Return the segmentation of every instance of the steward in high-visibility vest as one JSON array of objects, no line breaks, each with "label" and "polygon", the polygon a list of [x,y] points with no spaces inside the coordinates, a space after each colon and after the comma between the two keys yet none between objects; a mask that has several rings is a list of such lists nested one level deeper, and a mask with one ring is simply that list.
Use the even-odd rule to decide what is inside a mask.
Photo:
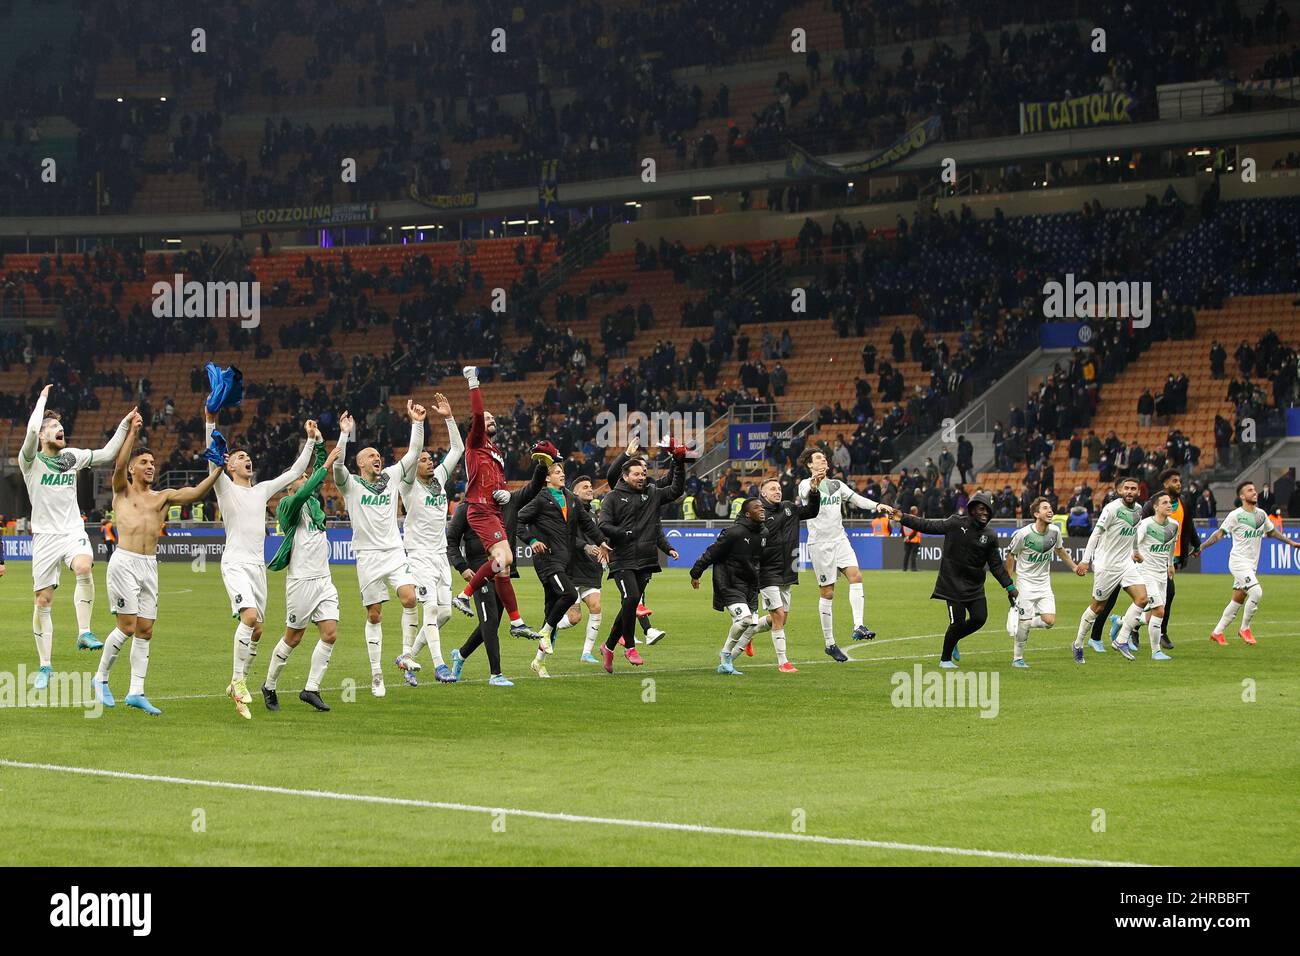
[{"label": "steward in high-visibility vest", "polygon": [[873,536],[889,536],[890,532],[890,525],[888,517],[884,516],[880,516],[872,519],[871,523]]},{"label": "steward in high-visibility vest", "polygon": [[205,521],[205,505],[202,501],[193,503],[191,510],[191,516],[194,521]]},{"label": "steward in high-visibility vest", "polygon": [[904,528],[903,534],[903,538],[906,543],[917,544],[921,542],[922,535],[920,531],[915,529],[910,529]]},{"label": "steward in high-visibility vest", "polygon": [[167,516],[167,521],[172,522],[177,522],[181,520],[182,516],[182,507],[179,505],[172,505],[168,507]]},{"label": "steward in high-visibility vest", "polygon": [[695,499],[694,495],[688,495],[683,499],[682,506],[682,512],[684,520],[693,520],[696,518],[695,505]]},{"label": "steward in high-visibility vest", "polygon": [[745,497],[738,495],[730,502],[729,513],[730,518],[734,520],[738,518],[744,505]]}]

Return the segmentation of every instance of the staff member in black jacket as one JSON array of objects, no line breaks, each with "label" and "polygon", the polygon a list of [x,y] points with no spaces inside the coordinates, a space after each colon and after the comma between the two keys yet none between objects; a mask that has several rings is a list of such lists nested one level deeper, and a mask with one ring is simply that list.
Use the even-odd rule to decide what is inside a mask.
[{"label": "staff member in black jacket", "polygon": [[[606,480],[610,488],[614,487],[621,478],[623,465],[632,457],[646,457],[648,470],[651,463],[649,456],[640,456],[639,441],[634,437],[625,450],[617,456],[606,471]],[[653,645],[667,636],[665,631],[653,626],[650,609],[645,607],[645,593],[637,606],[637,622],[645,634],[646,645]],[[676,554],[662,534],[659,543],[659,550],[667,556]],[[661,446],[671,454],[676,442],[669,437]],[[658,479],[651,479],[661,487],[666,487],[670,482],[670,476],[664,476]]]},{"label": "staff member in black jacket", "polygon": [[[587,536],[579,527],[580,546],[574,551],[568,574],[578,590],[579,600],[567,612],[558,625],[558,630],[576,626],[581,622],[583,604],[588,610],[588,619],[580,662],[595,664],[600,662],[592,653],[599,634],[602,620],[601,585],[604,572],[595,541]],[[590,477],[579,475],[572,480],[570,488],[577,500],[579,507],[591,514],[591,503],[594,499],[594,483]],[[608,550],[604,558],[608,561]]]},{"label": "staff member in black jacket", "polygon": [[[477,625],[462,647],[452,649],[451,666],[453,679],[458,681],[467,658],[480,646],[486,647],[490,672],[489,685],[509,687],[514,684],[502,675],[498,634],[501,611],[494,584],[488,580],[473,593]],[[468,503],[462,500],[446,527],[448,561],[465,580],[470,580],[479,566],[488,559],[486,552],[474,531],[469,527],[467,516]]]},{"label": "staff member in black jacket", "polygon": [[740,675],[731,661],[743,633],[756,623],[761,563],[767,542],[763,522],[765,514],[762,502],[757,497],[745,500],[734,524],[724,529],[695,563],[690,572],[692,588],[699,589],[701,576],[708,567],[713,567],[713,609],[729,613],[732,623],[720,654],[717,673]]},{"label": "staff member in black jacket", "polygon": [[826,475],[824,469],[813,471],[806,504],[783,501],[780,480],[776,477],[767,478],[759,488],[764,510],[764,534],[766,539],[760,570],[760,604],[768,613],[757,619],[741,636],[733,653],[733,658],[744,652],[752,656],[751,640],[756,633],[771,631],[779,672],[794,673],[798,670],[788,659],[786,652],[785,627],[791,603],[791,587],[798,584],[797,566],[799,555],[801,522],[816,517],[820,509],[819,485]]},{"label": "staff member in black jacket", "polygon": [[645,460],[631,457],[622,466],[620,480],[604,498],[597,523],[612,551],[609,576],[619,588],[621,606],[603,648],[603,665],[607,672],[613,673],[614,650],[621,637],[625,639],[625,656],[634,666],[644,663],[635,649],[636,608],[652,574],[659,570],[659,547],[661,538],[660,507],[682,497],[685,481],[685,447],[674,448],[668,488],[650,481]]},{"label": "staff member in black jacket", "polygon": [[990,571],[1006,591],[1013,606],[1019,595],[1000,558],[997,535],[986,527],[993,514],[993,502],[990,494],[982,489],[970,498],[966,515],[955,514],[943,519],[932,519],[893,510],[892,517],[906,527],[931,535],[944,534],[942,559],[932,598],[947,601],[950,623],[945,634],[940,667],[953,668],[960,656],[956,646],[962,638],[979,630],[987,620],[988,609],[984,591],[985,571]]},{"label": "staff member in black jacket", "polygon": [[541,628],[537,654],[530,667],[538,677],[547,678],[545,656],[553,652],[552,638],[560,621],[578,600],[578,591],[568,573],[575,553],[580,551],[587,539],[595,542],[600,560],[609,558],[605,540],[587,509],[565,486],[564,465],[558,462],[550,466],[544,490],[519,510],[518,520],[532,546],[533,565],[546,595],[544,624]]}]

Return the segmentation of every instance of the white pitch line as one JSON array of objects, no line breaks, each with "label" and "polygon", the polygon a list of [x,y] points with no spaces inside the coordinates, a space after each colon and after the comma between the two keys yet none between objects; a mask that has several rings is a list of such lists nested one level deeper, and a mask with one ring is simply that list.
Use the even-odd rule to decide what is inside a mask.
[{"label": "white pitch line", "polygon": [[692,833],[705,835],[782,841],[1001,860],[1024,863],[1114,867],[1139,867],[1149,865],[1124,861],[1087,859],[1024,853],[826,836],[621,818],[613,818],[425,800],[188,778],[0,759],[0,766],[151,783],[159,783],[383,805],[494,815],[498,814],[557,822],[589,824]]}]

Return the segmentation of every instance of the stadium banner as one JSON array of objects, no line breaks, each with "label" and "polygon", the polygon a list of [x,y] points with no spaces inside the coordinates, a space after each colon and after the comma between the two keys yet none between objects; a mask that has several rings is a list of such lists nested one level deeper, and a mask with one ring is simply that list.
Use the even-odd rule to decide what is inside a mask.
[{"label": "stadium banner", "polygon": [[1047,349],[1071,349],[1090,343],[1093,334],[1090,326],[1082,322],[1045,322],[1039,327],[1040,339],[1040,347]]},{"label": "stadium banner", "polygon": [[1019,108],[1020,133],[1024,134],[1103,126],[1133,122],[1133,113],[1138,101],[1126,93],[1110,92],[1091,94],[1058,100],[1020,103]]},{"label": "stadium banner", "polygon": [[[158,542],[157,558],[163,562],[195,562],[202,554],[204,561],[220,561],[226,537],[220,526],[171,528]],[[664,567],[688,569],[732,522],[720,518],[709,522],[666,521],[663,532],[668,543],[680,553],[677,559],[663,558]],[[845,531],[862,570],[896,570],[902,567],[905,543],[897,532],[888,537],[873,534],[871,527],[864,522],[860,525],[846,524]],[[1300,574],[1300,553],[1280,542],[1270,540],[1262,543],[1259,574]],[[1228,574],[1229,544],[1225,542],[1189,561],[1183,573]],[[344,525],[327,528],[331,564],[355,565],[351,528]],[[30,534],[0,537],[6,561],[30,562],[32,546]],[[918,557],[918,568],[937,570],[942,554],[941,538],[924,535]],[[1076,562],[1081,561],[1087,537],[1066,537],[1064,546]],[[109,554],[97,528],[88,529],[97,561],[105,561]],[[1005,548],[1018,526],[1016,522],[1001,522],[993,527]],[[282,536],[268,532],[265,543],[264,557],[269,563],[280,546]],[[532,567],[532,548],[521,541],[516,546],[516,559],[522,567]],[[806,527],[801,529],[798,570],[809,570]],[[1218,527],[1215,522],[1198,522],[1198,531],[1203,541]],[[1064,563],[1054,558],[1052,572],[1068,572]]]},{"label": "stadium banner", "polygon": [[940,117],[932,116],[914,126],[893,143],[861,160],[846,164],[834,164],[817,159],[812,153],[793,143],[789,143],[789,154],[787,158],[786,175],[790,177],[812,178],[829,176],[846,177],[865,174],[882,170],[902,160],[941,139],[943,131]]},{"label": "stadium banner", "polygon": [[478,194],[474,191],[446,194],[434,194],[422,192],[417,183],[413,182],[408,185],[408,194],[411,199],[429,208],[445,211],[465,210],[475,208],[478,201]]},{"label": "stadium banner", "polygon": [[544,216],[554,216],[558,202],[558,175],[559,159],[551,159],[543,161],[540,172],[538,193],[539,213]]},{"label": "stadium banner", "polygon": [[271,207],[241,211],[241,226],[251,228],[270,225],[291,225],[309,227],[324,227],[373,221],[377,214],[377,206],[369,203],[323,203],[319,204],[284,207]]},{"label": "stadium banner", "polygon": [[755,458],[764,454],[773,435],[773,423],[750,423],[729,425],[728,445],[731,458]]}]

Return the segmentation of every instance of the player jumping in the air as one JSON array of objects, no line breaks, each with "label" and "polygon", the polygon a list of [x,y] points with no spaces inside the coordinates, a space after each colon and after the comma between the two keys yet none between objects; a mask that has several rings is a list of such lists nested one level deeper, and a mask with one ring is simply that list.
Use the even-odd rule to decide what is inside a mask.
[{"label": "player jumping in the air", "polygon": [[[864,589],[856,555],[843,526],[843,504],[849,503],[860,509],[875,512],[882,507],[876,502],[858,494],[840,480],[823,478],[818,486],[821,498],[817,517],[808,521],[808,553],[820,589],[819,612],[826,654],[841,662],[849,660],[835,642],[833,622],[833,599],[837,577],[842,571],[849,583],[849,602],[854,623],[853,640],[871,640],[876,634],[864,624]],[[829,464],[826,455],[818,448],[807,448],[800,456],[800,465],[825,476]],[[799,483],[798,497],[801,503],[808,504],[811,479],[805,479]]]},{"label": "player jumping in the air", "polygon": [[[1119,496],[1103,508],[1086,546],[1082,561],[1078,565],[1085,573],[1091,568],[1094,574],[1092,601],[1082,614],[1073,647],[1074,660],[1081,665],[1085,660],[1083,650],[1085,639],[1096,652],[1104,652],[1106,646],[1094,635],[1094,627],[1112,595],[1120,589],[1126,591],[1139,611],[1147,606],[1147,591],[1143,576],[1131,559],[1133,540],[1141,517],[1135,505],[1139,488],[1137,479],[1125,478],[1119,483]],[[1134,659],[1127,642],[1112,641],[1112,647],[1129,659]]]},{"label": "player jumping in the air", "polygon": [[285,537],[269,566],[272,571],[286,570],[286,625],[284,635],[273,650],[262,692],[267,711],[279,711],[278,680],[292,652],[299,644],[308,626],[315,622],[320,639],[312,653],[308,678],[298,698],[321,712],[330,710],[320,695],[322,682],[330,661],[337,635],[339,600],[331,575],[325,517],[317,492],[342,452],[342,445],[337,443],[326,458],[320,431],[310,422],[315,452],[313,471],[297,478],[276,507],[277,522]]},{"label": "player jumping in the air", "polygon": [[[1152,499],[1154,515],[1141,519],[1131,540],[1131,561],[1139,565],[1147,597],[1144,608],[1133,604],[1124,616],[1116,645],[1128,649],[1129,641],[1139,623],[1144,617],[1150,628],[1149,637],[1153,660],[1162,661],[1172,659],[1162,650],[1160,640],[1165,612],[1167,583],[1171,575],[1171,561],[1180,529],[1178,522],[1170,517],[1173,507],[1173,497],[1168,491],[1160,491]],[[1131,651],[1125,657],[1133,660]]]},{"label": "player jumping in the air", "polygon": [[[1169,650],[1174,646],[1169,634],[1176,596],[1176,573],[1184,568],[1190,556],[1199,555],[1202,545],[1192,517],[1196,503],[1194,496],[1183,493],[1181,475],[1177,468],[1168,468],[1159,475],[1162,490],[1169,493],[1172,506],[1171,516],[1180,526],[1180,534],[1174,545],[1173,560],[1167,584],[1160,642],[1162,649]],[[1154,494],[1145,502],[1141,513],[1143,517],[1152,516],[1155,498]],[[1110,619],[1112,639],[1117,636],[1121,625],[1120,618],[1112,614]],[[1129,645],[1133,651],[1137,651],[1139,624]]]},{"label": "player jumping in the air", "polygon": [[705,570],[712,566],[713,609],[729,613],[731,625],[719,655],[718,674],[741,675],[732,662],[742,635],[756,624],[760,581],[760,568],[766,543],[764,528],[765,509],[759,498],[750,498],[745,501],[735,522],[720,532],[715,542],[706,549],[690,570],[691,587],[698,590],[701,577]]},{"label": "player jumping in the air", "polygon": [[19,455],[19,465],[31,503],[32,557],[31,565],[34,595],[33,629],[40,665],[33,683],[36,690],[47,688],[52,672],[52,651],[53,639],[52,602],[64,565],[75,574],[74,605],[78,629],[77,649],[94,650],[103,647],[91,630],[95,590],[93,575],[93,553],[77,500],[77,473],[82,469],[113,461],[125,440],[135,409],[126,414],[108,444],[94,451],[68,447],[59,415],[45,411],[51,385],[47,385],[41,392],[31,416]]},{"label": "player jumping in the air", "polygon": [[540,636],[527,627],[520,615],[510,574],[514,559],[514,550],[503,519],[503,508],[510,500],[504,481],[504,456],[492,440],[498,429],[494,416],[485,410],[476,366],[467,366],[462,370],[470,392],[472,416],[471,427],[465,443],[467,522],[490,556],[468,580],[464,589],[453,600],[453,607],[470,616],[474,615],[470,600],[473,593],[490,578],[510,619],[511,636],[536,639]]},{"label": "player jumping in the air", "polygon": [[[343,495],[352,526],[358,580],[367,615],[365,630],[367,648],[371,669],[371,688],[373,696],[383,698],[386,694],[382,673],[382,606],[388,601],[390,584],[404,609],[414,610],[417,602],[415,582],[397,525],[397,486],[415,473],[417,461],[424,444],[425,407],[408,400],[407,411],[412,423],[408,449],[397,463],[385,468],[379,451],[372,447],[363,448],[356,455],[357,475],[350,474],[345,466],[346,446],[356,423],[346,410],[340,417],[339,457],[331,468],[335,484]],[[413,671],[402,670],[408,681],[414,686],[415,680]]]},{"label": "player jumping in the air", "polygon": [[931,598],[947,602],[950,623],[945,634],[940,664],[944,668],[954,668],[960,659],[958,642],[981,628],[987,619],[987,603],[984,591],[985,571],[991,571],[1014,605],[1020,594],[999,557],[997,535],[986,527],[993,514],[992,496],[981,489],[970,498],[966,515],[955,514],[943,519],[926,518],[889,509],[892,518],[906,527],[928,534],[941,534],[945,537],[938,576]]},{"label": "player jumping in the air", "polygon": [[131,680],[125,703],[152,716],[162,712],[148,701],[144,691],[158,600],[157,544],[168,508],[201,500],[210,492],[220,472],[212,471],[198,486],[156,491],[152,487],[157,472],[152,452],[133,448],[142,423],[139,413],[133,413],[125,441],[117,454],[112,480],[114,510],[119,533],[119,544],[107,566],[107,589],[117,623],[105,640],[93,690],[106,708],[116,705],[108,685],[111,670],[124,644],[131,639]]},{"label": "player jumping in the air", "polygon": [[1049,629],[1054,626],[1056,615],[1055,600],[1051,585],[1051,564],[1054,554],[1067,564],[1071,572],[1081,576],[1086,573],[1074,561],[1064,546],[1059,526],[1052,521],[1056,512],[1048,498],[1038,497],[1031,503],[1030,512],[1035,521],[1015,531],[1007,550],[1006,569],[1019,591],[1019,598],[1009,612],[1007,626],[1009,635],[1013,637],[1013,666],[1027,669],[1024,653],[1031,629]]},{"label": "player jumping in the air", "polygon": [[534,568],[546,594],[545,621],[541,630],[537,653],[530,667],[541,678],[549,677],[545,664],[545,657],[554,652],[552,641],[560,622],[579,599],[579,591],[568,573],[575,556],[589,540],[596,544],[595,558],[600,561],[609,559],[604,536],[597,527],[589,511],[565,486],[564,466],[556,461],[548,469],[546,488],[518,511],[518,521],[527,527],[532,550]]},{"label": "player jumping in the air", "polygon": [[1245,608],[1239,635],[1247,645],[1255,645],[1256,641],[1250,626],[1262,596],[1262,588],[1257,577],[1262,541],[1266,535],[1300,550],[1300,541],[1289,539],[1258,506],[1258,492],[1254,482],[1246,481],[1237,486],[1237,496],[1241,503],[1205,541],[1201,550],[1211,547],[1227,536],[1232,540],[1228,566],[1233,578],[1233,594],[1209,639],[1220,645],[1226,645],[1224,633],[1233,622],[1244,602]]},{"label": "player jumping in the air", "polygon": [[463,454],[464,445],[447,397],[438,392],[433,399],[433,411],[444,419],[448,432],[448,451],[441,463],[435,465],[432,455],[426,450],[420,452],[415,470],[399,485],[400,497],[405,511],[404,544],[415,581],[419,600],[423,607],[423,625],[419,626],[418,610],[403,610],[403,652],[395,663],[404,672],[420,670],[418,654],[427,644],[435,667],[435,675],[441,683],[455,682],[442,655],[440,629],[451,616],[452,571],[447,559],[446,534],[448,499],[446,490]]},{"label": "player jumping in the air", "polygon": [[756,633],[770,630],[780,673],[795,673],[798,669],[788,660],[785,638],[785,628],[791,603],[791,587],[798,584],[798,565],[801,521],[814,519],[820,510],[820,486],[825,474],[814,470],[806,504],[783,502],[780,480],[774,476],[766,479],[760,487],[760,494],[765,513],[763,530],[765,542],[760,570],[760,600],[762,608],[769,613],[758,618],[744,631],[736,645],[733,657],[742,652],[753,655],[751,642]]},{"label": "player jumping in the air", "polygon": [[[225,543],[221,559],[221,574],[233,614],[239,621],[234,633],[232,678],[226,690],[241,718],[251,718],[246,677],[251,668],[262,632],[267,600],[265,549],[266,513],[270,501],[303,474],[312,458],[315,442],[311,435],[319,434],[314,421],[305,424],[307,439],[298,457],[285,472],[272,479],[253,484],[254,464],[248,452],[242,449],[227,450],[224,469],[210,466],[217,474],[215,493],[225,532]],[[211,443],[216,425],[217,415],[207,411],[205,443]]]}]

